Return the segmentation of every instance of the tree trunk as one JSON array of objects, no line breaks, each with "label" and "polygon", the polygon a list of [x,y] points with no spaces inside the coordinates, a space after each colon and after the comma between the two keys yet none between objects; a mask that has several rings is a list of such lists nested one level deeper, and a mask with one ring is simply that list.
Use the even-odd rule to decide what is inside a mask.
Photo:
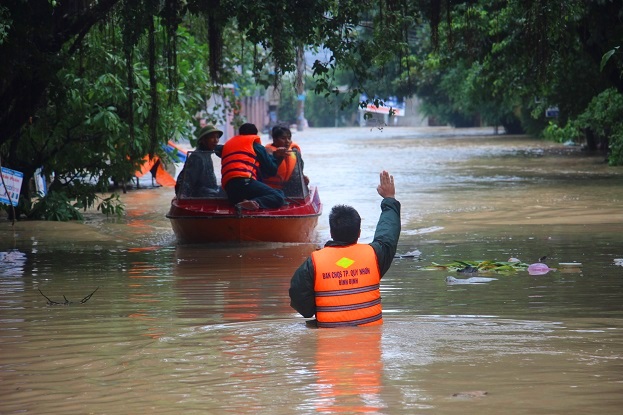
[{"label": "tree trunk", "polygon": [[297,96],[297,108],[296,112],[297,126],[297,131],[303,131],[306,124],[304,113],[305,99],[305,83],[304,83],[306,64],[305,66],[304,46],[299,46],[296,51],[296,73],[295,88]]}]

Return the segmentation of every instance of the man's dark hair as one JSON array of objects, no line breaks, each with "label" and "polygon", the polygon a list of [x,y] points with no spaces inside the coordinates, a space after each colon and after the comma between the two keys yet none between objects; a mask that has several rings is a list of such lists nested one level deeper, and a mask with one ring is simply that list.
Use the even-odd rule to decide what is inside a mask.
[{"label": "man's dark hair", "polygon": [[272,129],[271,135],[273,139],[277,137],[278,138],[287,135],[291,136],[292,134],[289,128],[283,125],[275,125]]},{"label": "man's dark hair", "polygon": [[344,205],[337,205],[332,208],[329,217],[330,232],[333,240],[350,244],[357,242],[360,234],[361,218],[357,211],[352,207]]},{"label": "man's dark hair", "polygon": [[246,124],[242,124],[239,128],[239,134],[242,135],[256,135],[258,134],[258,130],[256,126],[254,124],[250,123],[244,123]]}]

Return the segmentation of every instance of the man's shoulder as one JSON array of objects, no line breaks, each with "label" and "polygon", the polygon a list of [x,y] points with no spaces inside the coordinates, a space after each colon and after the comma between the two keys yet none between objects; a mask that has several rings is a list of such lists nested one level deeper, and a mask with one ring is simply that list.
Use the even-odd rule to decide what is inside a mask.
[{"label": "man's shoulder", "polygon": [[255,149],[258,144],[263,148],[265,147],[261,143],[261,138],[257,135],[237,135],[230,138],[223,144],[223,148],[229,148],[234,145],[238,146],[239,145],[247,145],[252,144]]},{"label": "man's shoulder", "polygon": [[211,160],[211,157],[214,152],[212,151],[205,151],[197,150],[197,151],[190,152],[188,156],[187,161],[199,162],[200,161],[207,160]]}]

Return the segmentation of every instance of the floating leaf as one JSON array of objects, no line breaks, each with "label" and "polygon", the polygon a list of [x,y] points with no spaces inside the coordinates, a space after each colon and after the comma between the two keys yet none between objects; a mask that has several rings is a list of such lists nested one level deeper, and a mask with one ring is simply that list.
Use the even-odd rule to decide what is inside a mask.
[{"label": "floating leaf", "polygon": [[528,269],[529,264],[521,262],[495,261],[489,260],[474,261],[456,260],[447,264],[440,264],[433,262],[431,266],[422,268],[425,270],[441,270],[457,272],[469,267],[477,269],[478,272],[512,273],[518,271],[524,271]]}]

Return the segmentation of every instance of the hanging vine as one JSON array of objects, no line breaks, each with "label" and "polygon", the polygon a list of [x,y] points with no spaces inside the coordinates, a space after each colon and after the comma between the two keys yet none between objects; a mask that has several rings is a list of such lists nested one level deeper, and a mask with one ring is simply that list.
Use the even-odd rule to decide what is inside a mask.
[{"label": "hanging vine", "polygon": [[135,87],[134,82],[133,64],[134,48],[138,42],[141,34],[141,26],[139,16],[142,16],[144,11],[141,1],[124,1],[121,11],[121,17],[123,44],[123,48],[126,61],[126,69],[128,93],[128,107],[129,115],[128,119],[130,142],[131,144],[135,142],[134,107],[134,91]]},{"label": "hanging vine", "polygon": [[178,84],[177,67],[177,38],[176,33],[179,25],[182,20],[183,4],[182,0],[168,0],[165,4],[162,13],[162,22],[165,26],[164,37],[164,48],[166,59],[166,65],[169,89],[171,93],[169,96],[169,103],[174,102],[177,98],[177,88],[174,87]]},{"label": "hanging vine", "polygon": [[220,77],[222,57],[223,41],[223,27],[219,17],[215,8],[215,10],[209,12],[207,16],[208,34],[209,56],[209,67],[210,75],[214,83],[218,84],[220,81]]}]

